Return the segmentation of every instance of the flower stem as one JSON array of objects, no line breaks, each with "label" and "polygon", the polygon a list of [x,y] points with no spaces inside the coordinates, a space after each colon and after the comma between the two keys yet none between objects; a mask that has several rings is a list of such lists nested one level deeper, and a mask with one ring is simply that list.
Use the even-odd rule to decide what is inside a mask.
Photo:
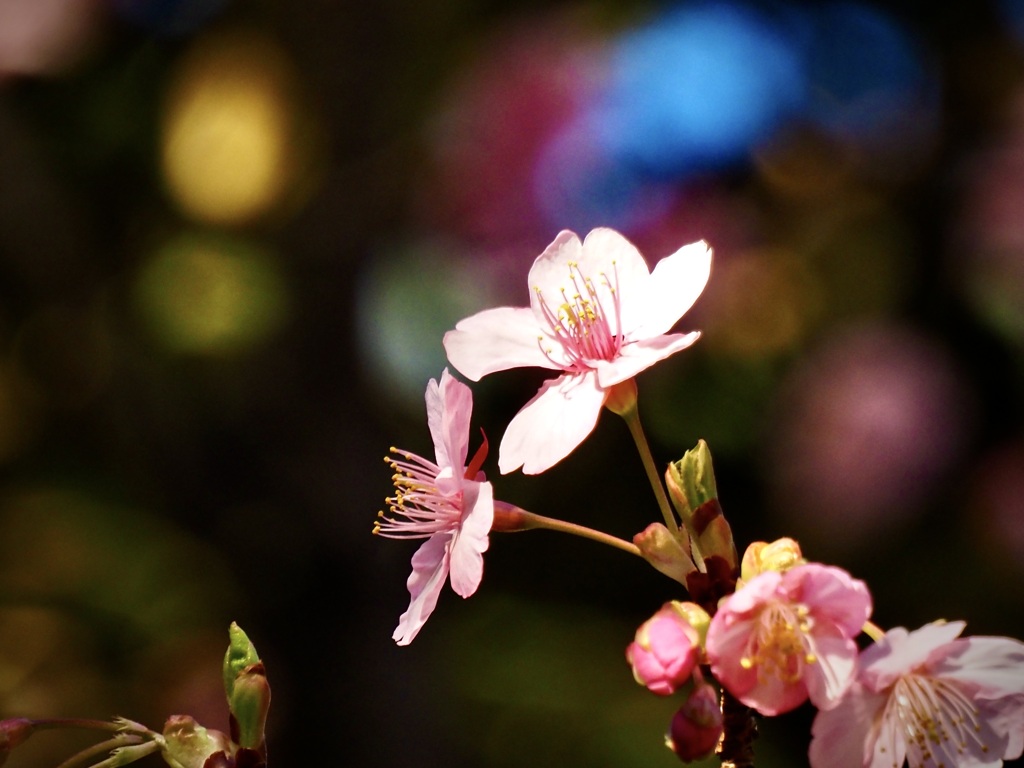
[{"label": "flower stem", "polygon": [[863,626],[861,631],[870,637],[876,643],[881,641],[885,634],[884,630],[883,630],[871,621],[867,621]]},{"label": "flower stem", "polygon": [[577,524],[532,513],[507,503],[495,501],[495,521],[491,531],[507,532],[537,529],[546,529],[574,535],[616,548],[634,555],[642,557],[641,550],[632,543],[606,533]]},{"label": "flower stem", "polygon": [[624,419],[637,447],[641,460],[667,527],[674,534],[678,533],[679,528],[657,469],[640,420],[637,406],[635,381],[631,379],[614,387],[606,406]]}]

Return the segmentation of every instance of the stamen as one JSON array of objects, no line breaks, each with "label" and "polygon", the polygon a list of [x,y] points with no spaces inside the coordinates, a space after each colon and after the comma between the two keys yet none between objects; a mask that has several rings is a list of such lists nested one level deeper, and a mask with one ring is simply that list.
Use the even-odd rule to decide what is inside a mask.
[{"label": "stamen", "polygon": [[[599,276],[600,283],[611,297],[610,314],[593,279],[581,273],[576,262],[569,262],[569,288],[561,288],[560,293],[561,301],[556,308],[549,304],[539,288],[535,288],[542,314],[554,338],[560,342],[565,359],[555,360],[552,349],[546,347],[544,336],[537,338],[540,349],[547,359],[568,371],[579,372],[592,369],[596,361],[614,359],[619,353],[624,342],[621,332],[621,309],[616,288],[617,270],[612,281],[604,272]],[[616,332],[612,333],[610,318],[614,318]]]},{"label": "stamen", "polygon": [[929,760],[939,765],[948,759],[951,764],[958,764],[957,756],[965,754],[972,745],[987,753],[988,748],[981,739],[979,712],[970,699],[954,682],[913,674],[902,678],[896,683],[886,708],[885,717],[894,719],[907,744],[907,757],[911,766],[919,765]]}]

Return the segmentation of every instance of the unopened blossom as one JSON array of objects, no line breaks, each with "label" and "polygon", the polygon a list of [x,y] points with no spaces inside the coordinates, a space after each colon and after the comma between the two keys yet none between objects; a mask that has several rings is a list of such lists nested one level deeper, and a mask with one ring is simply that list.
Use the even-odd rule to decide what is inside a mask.
[{"label": "unopened blossom", "polygon": [[627,647],[626,658],[632,667],[635,680],[655,693],[661,695],[668,695],[691,680],[695,667],[701,659],[703,634],[710,619],[705,611],[695,604],[670,601],[638,628],[634,641]]},{"label": "unopened blossom", "polygon": [[712,686],[699,681],[687,696],[682,706],[674,715],[666,739],[667,744],[683,762],[691,762],[708,757],[717,747],[723,732],[723,715],[717,691]]},{"label": "unopened blossom", "polygon": [[965,625],[959,622],[934,622],[912,632],[900,627],[892,630],[861,654],[857,680],[838,706],[815,716],[809,755],[812,768],[901,768],[906,760],[912,768],[998,768],[1006,760],[1019,758],[1024,750],[1024,643],[1004,637],[959,637]]},{"label": "unopened blossom", "polygon": [[410,452],[391,449],[396,458],[385,459],[394,471],[395,494],[387,499],[388,511],[380,513],[373,533],[392,538],[426,538],[412,558],[412,572],[407,583],[411,598],[409,607],[402,615],[392,638],[400,645],[407,645],[414,639],[434,609],[444,583],[449,576],[452,589],[465,599],[475,592],[482,578],[484,553],[487,549],[494,510],[493,489],[479,470],[486,454],[486,440],[467,467],[472,396],[468,387],[444,370],[440,383],[431,379],[426,390],[427,417],[436,455],[433,461]]},{"label": "unopened blossom", "polygon": [[782,572],[765,570],[723,601],[713,618],[706,637],[706,652],[715,677],[735,698],[765,715],[776,715],[793,709],[808,699],[821,710],[836,705],[853,681],[858,650],[854,640],[871,613],[871,599],[865,584],[840,569],[811,562]]},{"label": "unopened blossom", "polygon": [[462,320],[443,337],[448,359],[457,370],[474,381],[490,373],[520,367],[540,367],[558,372],[510,422],[499,448],[499,469],[505,474],[520,467],[528,474],[543,472],[565,457],[591,433],[615,386],[632,380],[638,373],[696,342],[700,332],[668,333],[701,294],[710,275],[711,251],[703,241],[687,245],[658,262],[652,273],[638,250],[618,232],[603,227],[591,231],[582,243],[574,232],[562,231],[534,262],[529,272],[530,307],[495,307]]}]

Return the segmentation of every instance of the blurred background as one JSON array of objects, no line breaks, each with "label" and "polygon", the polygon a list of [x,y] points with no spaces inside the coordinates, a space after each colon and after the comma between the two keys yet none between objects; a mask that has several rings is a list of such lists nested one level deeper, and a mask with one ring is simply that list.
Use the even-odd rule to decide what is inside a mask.
[{"label": "blurred background", "polygon": [[[617,227],[653,262],[700,237],[716,249],[711,284],[679,328],[704,330],[698,345],[640,376],[640,407],[656,457],[665,464],[705,437],[715,457],[721,500],[740,542],[794,535],[810,558],[841,565],[873,587],[878,625],[915,627],[940,617],[967,620],[969,633],[1024,636],[1024,3],[1014,0],[946,4],[714,0],[687,2],[476,0],[355,2],[243,0],[0,0],[0,716],[127,716],[158,728],[170,713],[190,713],[209,727],[227,727],[219,669],[232,619],[244,626],[266,662],[274,692],[269,738],[271,765],[652,767],[678,764],[661,740],[678,702],[649,695],[633,682],[623,652],[637,625],[678,592],[672,581],[617,551],[545,532],[493,537],[481,590],[467,602],[446,591],[432,620],[408,649],[392,644],[414,544],[373,538],[370,526],[391,487],[383,457],[391,446],[429,452],[422,390],[446,365],[440,336],[460,318],[485,307],[528,302],[527,267],[561,228]],[[624,424],[606,415],[590,440],[541,477],[497,476],[495,451],[487,467],[499,498],[629,538],[659,516]],[[507,421],[534,393],[543,373],[515,370],[474,384],[475,420],[496,446]],[[812,709],[762,722],[758,766],[805,765]],[[14,751],[11,768],[52,767],[89,740],[47,732]]]}]

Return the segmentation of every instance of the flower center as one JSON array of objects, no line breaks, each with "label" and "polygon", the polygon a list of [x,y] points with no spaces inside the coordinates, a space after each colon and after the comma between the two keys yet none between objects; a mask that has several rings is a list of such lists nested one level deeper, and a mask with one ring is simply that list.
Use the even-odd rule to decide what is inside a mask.
[{"label": "flower center", "polygon": [[393,470],[394,495],[384,499],[390,515],[380,510],[372,533],[390,538],[426,538],[438,532],[457,530],[461,517],[461,490],[445,492],[437,487],[440,467],[424,458],[392,447],[391,451],[399,457],[385,456],[385,461]]},{"label": "flower center", "polygon": [[[887,702],[884,718],[894,721],[893,738],[905,740],[907,759],[911,768],[919,768],[926,765],[951,766],[961,764],[962,756],[969,750],[976,754],[988,752],[988,747],[982,742],[979,711],[956,683],[919,674],[908,674],[897,681]],[[891,754],[896,754],[895,745],[890,745]]]},{"label": "flower center", "polygon": [[802,676],[806,665],[816,663],[817,658],[809,649],[809,644],[805,636],[810,631],[812,624],[808,608],[800,604],[795,605],[774,603],[769,605],[761,612],[756,630],[752,633],[740,662],[741,666],[746,669],[756,668],[759,680],[764,681],[772,675],[787,684],[798,682]]},{"label": "flower center", "polygon": [[[550,348],[543,348],[545,356],[567,370],[582,371],[591,369],[594,361],[615,359],[623,344],[623,338],[617,331],[622,327],[616,275],[601,273],[597,284],[589,277],[581,273],[577,262],[568,262],[570,286],[560,290],[561,301],[553,304],[536,288],[542,312],[555,338],[561,343],[568,361],[556,360]],[[604,287],[604,302],[598,289]],[[543,347],[544,340],[542,336],[540,340]]]}]

